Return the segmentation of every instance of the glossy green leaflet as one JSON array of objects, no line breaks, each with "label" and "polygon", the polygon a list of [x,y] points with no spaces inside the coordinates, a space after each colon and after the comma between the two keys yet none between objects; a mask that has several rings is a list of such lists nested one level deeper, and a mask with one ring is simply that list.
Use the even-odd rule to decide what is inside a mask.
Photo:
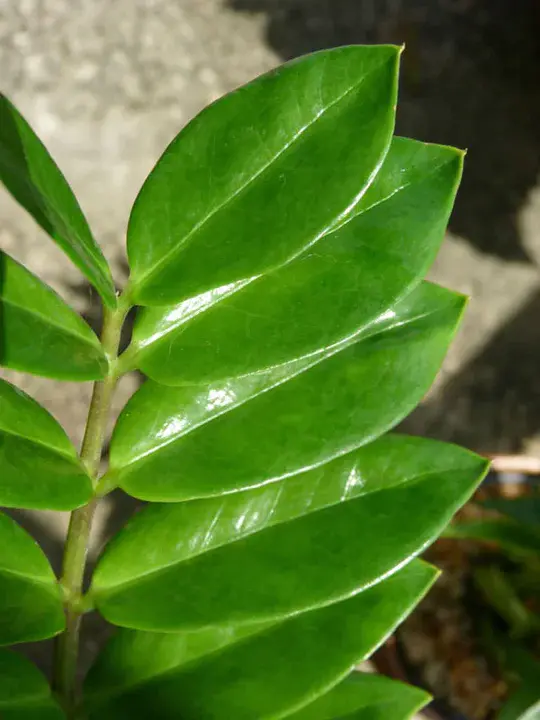
[{"label": "glossy green leaflet", "polygon": [[[418,404],[431,385],[462,316],[465,298],[423,280],[441,244],[462,172],[463,152],[394,136],[400,47],[352,46],[311,54],[275,69],[206,108],[177,135],[146,180],[132,209],[126,237],[131,279],[118,298],[106,262],[64,177],[25,119],[5,97],[0,103],[0,176],[8,190],[74,262],[104,299],[104,321],[100,340],[60,297],[7,255],[1,254],[2,366],[61,380],[95,381],[86,435],[79,455],[49,412],[7,382],[0,382],[0,501],[7,507],[73,511],[61,576],[57,581],[43,553],[14,520],[2,515],[0,644],[8,645],[57,635],[52,688],[20,654],[0,656],[0,714],[8,718],[181,718],[197,720],[338,720],[406,720],[430,699],[423,691],[355,670],[407,615],[436,579],[436,570],[417,558],[476,488],[486,470],[485,460],[459,447],[389,432]],[[95,503],[118,486],[147,504],[105,548],[87,592],[83,592],[84,561]],[[77,676],[79,630],[85,612],[95,611],[118,628],[81,686]],[[121,413],[111,438],[109,467],[103,472],[100,463],[112,395],[119,376],[136,369],[148,377]],[[139,305],[133,336],[126,352],[118,356],[120,333],[128,310]]]}]

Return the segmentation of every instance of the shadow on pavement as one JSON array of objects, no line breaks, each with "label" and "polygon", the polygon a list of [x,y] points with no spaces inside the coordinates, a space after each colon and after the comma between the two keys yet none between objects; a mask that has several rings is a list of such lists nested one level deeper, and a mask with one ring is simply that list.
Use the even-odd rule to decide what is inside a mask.
[{"label": "shadow on pavement", "polygon": [[458,443],[483,453],[520,453],[525,441],[538,433],[540,424],[540,291],[537,291],[517,313],[491,338],[489,342],[466,367],[445,385],[440,396],[421,405],[402,425],[402,429],[413,434],[424,434]]},{"label": "shadow on pavement", "polygon": [[[405,43],[397,123],[398,134],[468,148],[464,177],[449,228],[481,251],[513,262],[530,261],[522,245],[516,216],[540,174],[540,2],[527,0],[512,4],[502,0],[251,0],[223,0],[237,11],[264,15],[267,42],[285,60],[314,50],[353,43]],[[524,440],[540,430],[540,335],[538,327],[540,296],[535,297],[491,339],[487,346],[449,384],[440,397],[423,404],[401,427],[405,430],[458,442],[481,452],[519,452]]]}]

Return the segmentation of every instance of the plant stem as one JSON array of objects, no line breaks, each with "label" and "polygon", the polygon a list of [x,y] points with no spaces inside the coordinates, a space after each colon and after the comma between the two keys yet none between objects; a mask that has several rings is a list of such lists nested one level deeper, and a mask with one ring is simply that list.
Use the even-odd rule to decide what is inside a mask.
[{"label": "plant stem", "polygon": [[[93,499],[87,505],[74,511],[71,515],[64,553],[61,582],[65,594],[66,630],[58,637],[55,645],[53,687],[64,706],[69,718],[73,718],[77,699],[77,672],[80,630],[82,615],[82,596],[84,575],[93,516],[98,501]],[[116,382],[116,366],[121,330],[128,308],[120,297],[118,308],[113,311],[104,308],[104,313],[101,342],[110,364],[108,376],[94,385],[80,457],[83,464],[96,485],[107,427],[112,396]]]}]

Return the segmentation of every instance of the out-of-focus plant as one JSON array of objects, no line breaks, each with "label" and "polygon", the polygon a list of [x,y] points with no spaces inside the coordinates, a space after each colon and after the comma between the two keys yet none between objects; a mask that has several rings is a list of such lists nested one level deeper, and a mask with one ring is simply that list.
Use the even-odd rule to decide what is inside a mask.
[{"label": "out-of-focus plant", "polygon": [[490,660],[498,666],[506,676],[513,691],[498,720],[538,720],[540,716],[540,492],[528,488],[525,494],[515,497],[498,497],[482,501],[483,508],[494,512],[475,520],[455,522],[445,532],[445,536],[483,543],[487,551],[481,554],[481,560],[472,570],[474,590],[486,610],[478,613],[481,621],[480,635]]}]

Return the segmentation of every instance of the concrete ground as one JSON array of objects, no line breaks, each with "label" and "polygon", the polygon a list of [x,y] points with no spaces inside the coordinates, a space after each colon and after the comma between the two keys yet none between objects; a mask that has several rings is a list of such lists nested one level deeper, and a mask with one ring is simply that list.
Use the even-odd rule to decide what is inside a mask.
[{"label": "concrete ground", "polygon": [[[194,113],[211,100],[285,59],[314,49],[352,42],[406,42],[398,125],[400,134],[469,148],[465,177],[446,243],[433,269],[432,279],[473,296],[466,319],[434,391],[405,425],[408,430],[460,442],[478,451],[540,451],[540,285],[537,266],[540,259],[540,92],[540,12],[537,0],[431,0],[115,0],[0,0],[0,62],[2,88],[28,117],[67,175],[121,284],[126,272],[122,244],[129,209],[142,181],[167,143]],[[94,322],[96,318],[96,300],[74,268],[6,195],[0,196],[0,246],[24,262]],[[56,415],[76,441],[80,439],[90,388],[22,376],[16,380]],[[19,518],[42,542],[57,563],[65,525],[57,516],[39,517],[24,512]],[[130,503],[115,497],[103,510],[93,551],[130,510]],[[133,380],[124,383],[118,398],[118,408],[135,386]]]}]

